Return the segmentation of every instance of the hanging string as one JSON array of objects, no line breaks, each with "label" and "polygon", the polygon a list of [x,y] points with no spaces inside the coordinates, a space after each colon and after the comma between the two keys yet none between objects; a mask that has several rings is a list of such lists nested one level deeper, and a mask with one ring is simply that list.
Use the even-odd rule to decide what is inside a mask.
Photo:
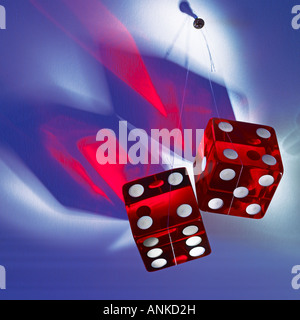
[{"label": "hanging string", "polygon": [[[189,66],[189,40],[190,30],[188,27],[188,30],[186,40],[186,50],[185,63],[185,67],[186,71],[184,84],[182,97],[179,111],[179,115],[176,128],[177,127],[178,129],[180,125],[182,120],[183,112],[185,104],[185,100],[186,94],[189,75],[190,71]],[[169,230],[170,230],[171,198],[171,194],[172,186],[170,185],[169,199],[168,214],[167,224],[168,234],[172,251],[175,265],[177,265],[177,262],[172,240],[171,235]],[[175,149],[173,152],[173,158],[170,165],[172,169],[174,169],[175,157]],[[178,136],[174,136],[174,143],[176,143]],[[172,49],[174,45],[174,43],[173,42]],[[175,38],[178,39],[178,36]],[[179,142],[182,144],[182,141]],[[185,22],[186,23],[187,19]],[[171,149],[170,152],[171,154]]]},{"label": "hanging string", "polygon": [[206,47],[208,51],[210,62],[211,68],[211,72],[216,72],[215,64],[214,63],[211,52],[207,39],[203,31],[201,31],[202,34],[205,41]]},{"label": "hanging string", "polygon": [[[183,91],[182,99],[180,109],[179,116],[177,124],[177,128],[180,126],[182,119],[185,102],[187,87],[190,70],[189,61],[189,54],[188,56],[189,48],[189,37],[190,33],[188,31],[187,40],[187,52],[185,61],[185,65],[186,73],[184,86]],[[174,156],[173,158],[173,168],[174,166]]]},{"label": "hanging string", "polygon": [[203,30],[201,30],[201,33],[203,37],[208,53],[210,64],[210,73],[209,71],[207,72],[208,76],[209,83],[212,96],[213,100],[214,107],[218,118],[221,118],[219,110],[215,93],[212,80],[211,73],[215,73],[216,71],[215,65],[210,48],[207,38]]},{"label": "hanging string", "polygon": [[183,30],[189,20],[189,17],[187,17],[183,22],[174,38],[174,40],[173,40],[171,45],[168,49],[164,57],[166,59],[168,58],[172,51],[174,46]]},{"label": "hanging string", "polygon": [[[206,37],[203,31],[202,34],[208,51],[211,67],[210,73],[209,71],[208,73],[208,77],[210,85],[211,93],[212,93],[213,101],[217,115],[217,118],[220,119],[222,119],[221,118],[217,102],[216,97],[213,86],[213,83],[211,77],[211,73],[216,72],[215,65],[212,56],[210,48]],[[244,167],[243,163],[241,159],[239,159],[241,164],[241,169],[237,180],[236,187],[237,188],[240,182],[241,177]],[[229,215],[233,204],[234,198],[234,196],[233,195],[227,214]],[[229,141],[233,144],[233,142],[229,134],[227,132],[226,135]]]}]

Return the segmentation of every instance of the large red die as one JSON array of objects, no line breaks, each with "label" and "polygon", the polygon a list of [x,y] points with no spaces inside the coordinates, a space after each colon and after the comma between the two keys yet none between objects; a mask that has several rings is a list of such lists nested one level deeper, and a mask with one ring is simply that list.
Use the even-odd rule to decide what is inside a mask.
[{"label": "large red die", "polygon": [[283,174],[283,166],[275,131],[272,127],[267,126],[235,121],[214,118],[209,121],[195,161],[195,176],[198,199],[200,209],[204,211],[249,218],[259,219],[264,216],[281,179]]},{"label": "large red die", "polygon": [[189,177],[185,168],[179,168],[154,175],[128,183],[123,188],[123,193],[132,233],[146,268],[149,272],[176,265],[198,258],[208,255],[211,251],[197,202],[190,181]]}]

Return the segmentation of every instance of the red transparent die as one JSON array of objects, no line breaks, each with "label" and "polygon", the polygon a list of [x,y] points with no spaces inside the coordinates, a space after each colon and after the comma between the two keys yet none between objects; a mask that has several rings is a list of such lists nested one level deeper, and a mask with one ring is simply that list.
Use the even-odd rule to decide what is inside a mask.
[{"label": "red transparent die", "polygon": [[259,219],[264,216],[278,186],[283,174],[283,166],[275,131],[272,127],[267,126],[228,120],[213,118],[209,122],[205,130],[203,139],[198,151],[195,163],[195,177],[199,206],[201,210],[211,212],[235,216]]},{"label": "red transparent die", "polygon": [[143,178],[124,185],[123,190],[124,199],[133,236],[147,270],[150,272],[176,265],[208,255],[211,251],[197,202],[190,181],[189,177],[185,168],[179,168]]}]

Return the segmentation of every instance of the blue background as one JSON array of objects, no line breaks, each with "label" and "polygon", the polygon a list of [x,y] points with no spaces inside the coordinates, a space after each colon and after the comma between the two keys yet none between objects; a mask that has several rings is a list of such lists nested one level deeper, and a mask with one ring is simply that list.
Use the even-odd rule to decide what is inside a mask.
[{"label": "blue background", "polygon": [[[186,83],[186,104],[196,105],[194,88],[210,89],[212,76],[218,107],[210,99],[205,106],[212,112],[200,118],[198,128],[205,129],[206,117],[218,114],[239,120],[270,125],[276,129],[285,169],[284,176],[265,218],[257,221],[204,213],[203,217],[213,253],[208,257],[150,274],[146,272],[132,238],[124,206],[121,200],[105,181],[101,180],[74,146],[78,139],[95,135],[100,128],[116,128],[120,116],[139,128],[148,129],[163,122],[145,99],[80,45],[83,41],[90,48],[97,48],[97,41],[61,1],[36,0],[47,10],[42,13],[32,1],[12,0],[1,0],[7,11],[7,30],[0,30],[0,265],[5,266],[7,274],[7,290],[0,291],[0,299],[282,299],[299,299],[300,292],[292,289],[292,266],[300,264],[299,166],[300,146],[300,110],[299,106],[300,70],[300,31],[293,30],[291,25],[293,1],[248,1],[244,0],[190,1],[193,11],[206,20],[205,33],[217,72],[211,74],[207,47],[199,32],[192,27],[193,18],[180,11],[178,0],[103,0],[102,4],[120,21],[134,40],[159,95],[164,99],[168,94],[158,85],[172,80],[179,89],[178,98],[182,97]],[[101,199],[71,176],[49,153],[41,129],[49,129],[62,139],[62,143],[71,155],[83,164],[92,180],[103,189],[111,202]],[[105,12],[99,13],[99,22],[104,21]],[[189,128],[188,118],[184,120],[183,126]],[[121,51],[128,49],[122,42]],[[185,83],[186,74],[190,82]]]}]

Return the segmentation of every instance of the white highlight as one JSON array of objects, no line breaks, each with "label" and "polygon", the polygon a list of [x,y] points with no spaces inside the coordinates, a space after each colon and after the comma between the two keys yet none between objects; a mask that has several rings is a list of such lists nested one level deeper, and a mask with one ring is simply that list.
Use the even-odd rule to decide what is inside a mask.
[{"label": "white highlight", "polygon": [[171,174],[170,174],[168,178],[168,181],[170,185],[175,186],[180,185],[182,183],[183,179],[183,178],[182,174],[178,173],[179,172],[175,172]]},{"label": "white highlight", "polygon": [[220,130],[221,130],[228,133],[233,131],[233,127],[230,123],[226,122],[220,122],[218,126]]},{"label": "white highlight", "polygon": [[277,161],[273,156],[269,155],[265,155],[262,157],[262,161],[266,164],[270,166],[276,165]]},{"label": "white highlight", "polygon": [[196,234],[199,230],[200,229],[196,226],[192,225],[193,226],[189,226],[185,228],[182,232],[185,236],[190,236]]},{"label": "white highlight", "polygon": [[259,180],[259,184],[264,187],[268,187],[272,185],[273,184],[275,180],[273,176],[269,175],[266,175],[262,176]]},{"label": "white highlight", "polygon": [[147,256],[150,258],[157,258],[162,255],[163,251],[163,250],[159,248],[157,248],[150,250],[147,254]]},{"label": "white highlight", "polygon": [[186,242],[186,245],[191,247],[199,245],[202,241],[201,237],[197,236],[189,238]]},{"label": "white highlight", "polygon": [[224,156],[229,159],[232,160],[234,160],[238,158],[238,154],[235,150],[231,149],[225,149],[223,152]]},{"label": "white highlight", "polygon": [[142,230],[146,230],[150,228],[152,226],[153,222],[152,218],[148,216],[143,216],[145,217],[141,217],[138,221],[137,224],[138,228],[140,228]]},{"label": "white highlight", "polygon": [[215,199],[210,200],[208,204],[209,208],[213,210],[217,210],[222,208],[224,204],[223,200],[219,198],[215,198]]},{"label": "white highlight", "polygon": [[204,254],[205,253],[205,249],[202,247],[198,247],[194,248],[189,252],[190,256],[194,257],[198,257]]},{"label": "white highlight", "polygon": [[144,246],[149,248],[152,247],[156,246],[159,243],[159,239],[154,237],[153,237],[146,239],[143,243]]},{"label": "white highlight", "polygon": [[220,172],[220,178],[225,181],[229,181],[234,179],[236,175],[235,171],[232,169],[224,169],[224,170]]},{"label": "white highlight", "polygon": [[249,193],[249,190],[247,188],[243,187],[239,187],[235,189],[233,193],[234,195],[234,197],[241,199],[247,197]]},{"label": "white highlight", "polygon": [[193,211],[191,206],[187,204],[184,204],[180,206],[177,209],[177,215],[180,217],[185,218],[191,215],[192,211]]},{"label": "white highlight", "polygon": [[144,192],[144,188],[143,186],[139,184],[136,184],[130,187],[128,192],[131,197],[137,198],[141,196]]},{"label": "white highlight", "polygon": [[153,268],[158,269],[163,267],[167,264],[167,260],[163,259],[156,259],[158,260],[154,260],[151,265],[152,267]]},{"label": "white highlight", "polygon": [[204,172],[206,168],[207,164],[207,159],[205,156],[202,161],[202,165],[201,166],[202,172]]},{"label": "white highlight", "polygon": [[271,133],[266,129],[262,128],[258,128],[256,132],[258,136],[265,139],[269,139],[271,137]]},{"label": "white highlight", "polygon": [[261,206],[257,204],[253,204],[249,205],[246,209],[246,212],[250,215],[255,215],[261,212]]}]

